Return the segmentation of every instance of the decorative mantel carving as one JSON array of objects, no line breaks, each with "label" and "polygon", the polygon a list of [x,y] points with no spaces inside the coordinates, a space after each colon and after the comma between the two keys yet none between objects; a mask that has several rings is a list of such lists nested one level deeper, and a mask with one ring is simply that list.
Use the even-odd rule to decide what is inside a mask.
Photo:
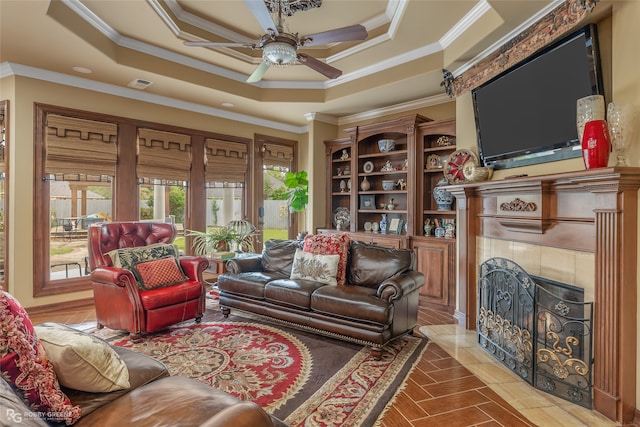
[{"label": "decorative mantel carving", "polygon": [[[638,191],[640,187],[640,167],[614,167],[559,174],[449,186],[448,190],[457,198],[458,214],[458,267],[460,306],[459,311],[464,314],[467,328],[474,330],[477,318],[477,279],[478,275],[477,238],[484,237],[521,242],[551,247],[590,252],[595,254],[594,337],[594,409],[623,425],[632,422],[636,403],[637,337],[637,313],[638,253]],[[529,203],[537,197],[535,210],[504,211],[499,208],[504,204],[519,198]],[[526,226],[536,228],[540,223],[542,232],[531,232]]]},{"label": "decorative mantel carving", "polygon": [[533,202],[526,202],[518,197],[516,197],[513,201],[509,202],[504,202],[500,204],[500,211],[517,212],[533,212],[537,210],[537,205]]}]

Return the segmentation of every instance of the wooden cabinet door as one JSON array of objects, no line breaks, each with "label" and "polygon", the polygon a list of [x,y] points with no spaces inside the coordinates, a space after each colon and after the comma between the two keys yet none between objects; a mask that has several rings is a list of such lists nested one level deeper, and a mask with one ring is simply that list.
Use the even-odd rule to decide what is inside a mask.
[{"label": "wooden cabinet door", "polygon": [[413,243],[413,248],[416,254],[416,269],[425,275],[425,284],[420,290],[421,301],[434,308],[454,313],[456,301],[454,284],[455,280],[455,241],[441,240],[434,238],[428,239],[415,239]]}]

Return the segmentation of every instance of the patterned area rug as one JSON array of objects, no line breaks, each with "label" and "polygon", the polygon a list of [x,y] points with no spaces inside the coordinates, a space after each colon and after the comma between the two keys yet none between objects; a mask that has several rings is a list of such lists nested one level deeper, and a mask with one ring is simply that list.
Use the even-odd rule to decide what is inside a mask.
[{"label": "patterned area rug", "polygon": [[[234,314],[225,320],[218,311],[209,309],[203,323],[185,322],[157,333],[147,335],[141,343],[134,343],[127,337],[110,337],[109,341],[116,345],[132,349],[160,360],[167,366],[171,374],[191,377],[245,400],[253,400],[267,411],[292,426],[372,426],[395,394],[402,386],[406,377],[427,346],[427,339],[409,336],[397,340],[384,348],[382,360],[374,360],[368,348],[272,324],[249,315],[242,316]],[[103,330],[96,333],[102,335],[110,333]]]}]

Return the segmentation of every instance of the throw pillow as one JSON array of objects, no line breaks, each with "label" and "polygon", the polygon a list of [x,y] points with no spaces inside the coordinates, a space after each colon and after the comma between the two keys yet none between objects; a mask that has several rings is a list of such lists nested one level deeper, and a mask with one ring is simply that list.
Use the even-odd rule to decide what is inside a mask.
[{"label": "throw pillow", "polygon": [[348,252],[350,239],[348,233],[342,233],[338,234],[323,235],[321,234],[315,235],[308,235],[305,237],[303,249],[306,252],[317,254],[331,255],[336,254],[340,256],[336,278],[338,285],[344,285],[346,281],[346,270],[348,258]]},{"label": "throw pillow", "polygon": [[168,256],[179,257],[179,250],[176,245],[164,243],[151,244],[153,245],[116,249],[108,253],[114,267],[130,270],[139,263],[164,258]]},{"label": "throw pillow", "polygon": [[81,415],[81,409],[77,406],[73,406],[68,398],[60,389],[52,364],[48,359],[45,351],[36,335],[26,312],[19,302],[6,292],[0,290],[0,339],[0,373],[16,390],[34,412],[43,412],[47,421],[63,422],[69,425],[77,421]]},{"label": "throw pillow", "polygon": [[66,387],[82,391],[99,393],[126,389],[130,388],[129,377],[129,372],[126,365],[107,342],[97,337],[54,323],[49,323],[33,327],[43,346],[52,364],[60,384]]},{"label": "throw pillow", "polygon": [[134,275],[138,278],[139,288],[148,290],[172,285],[183,282],[187,279],[177,262],[176,258],[172,257],[167,257],[157,260],[142,262],[133,267]]},{"label": "throw pillow", "polygon": [[301,279],[314,281],[331,285],[337,285],[336,276],[340,255],[316,255],[297,249],[294,258],[290,279]]}]

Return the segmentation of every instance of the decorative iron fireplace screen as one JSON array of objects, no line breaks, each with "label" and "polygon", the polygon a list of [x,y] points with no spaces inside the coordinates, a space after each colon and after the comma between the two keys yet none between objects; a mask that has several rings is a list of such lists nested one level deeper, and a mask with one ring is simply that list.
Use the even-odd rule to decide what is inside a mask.
[{"label": "decorative iron fireplace screen", "polygon": [[593,302],[584,302],[584,293],[582,289],[529,275],[517,264],[505,258],[491,258],[480,265],[478,334],[480,345],[510,369],[534,387],[587,408],[592,408],[592,341],[591,336],[593,308]]}]

